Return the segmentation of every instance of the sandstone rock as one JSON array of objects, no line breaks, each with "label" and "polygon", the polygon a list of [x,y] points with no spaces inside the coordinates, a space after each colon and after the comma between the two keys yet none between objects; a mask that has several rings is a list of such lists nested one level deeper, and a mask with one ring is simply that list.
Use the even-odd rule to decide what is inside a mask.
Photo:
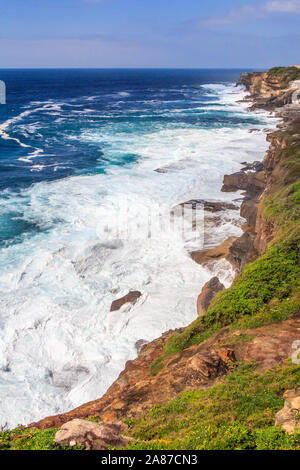
[{"label": "sandstone rock", "polygon": [[205,265],[210,262],[218,260],[222,258],[226,258],[229,254],[229,250],[231,245],[236,239],[236,237],[230,237],[221,244],[215,247],[208,249],[200,250],[191,252],[190,255],[194,261],[200,264]]},{"label": "sandstone rock", "polygon": [[137,300],[142,295],[141,292],[137,291],[130,291],[130,292],[121,298],[116,300],[112,302],[111,306],[110,311],[114,311],[118,310],[126,303],[130,303],[134,304]]},{"label": "sandstone rock", "polygon": [[114,422],[96,423],[81,419],[74,419],[62,425],[61,429],[56,433],[54,441],[64,446],[68,446],[72,447],[81,445],[87,450],[107,450],[108,446],[115,448],[122,447],[126,447],[130,438],[122,436],[121,433],[125,431],[127,427],[123,422]]},{"label": "sandstone rock", "polygon": [[201,293],[198,297],[197,304],[197,311],[199,316],[204,316],[212,300],[216,293],[224,289],[225,288],[223,284],[219,281],[218,277],[215,276],[203,286]]},{"label": "sandstone rock", "polygon": [[258,209],[258,203],[255,199],[249,198],[245,198],[245,199],[242,204],[241,207],[240,213],[241,217],[245,218],[247,222],[249,228],[254,231],[255,228]]},{"label": "sandstone rock", "polygon": [[236,269],[240,272],[245,264],[255,259],[254,246],[254,235],[250,231],[246,231],[242,236],[238,238],[233,242],[229,248],[229,252],[226,258]]},{"label": "sandstone rock", "polygon": [[246,190],[248,187],[249,183],[249,179],[248,174],[242,171],[240,171],[229,175],[225,175],[223,181],[223,185],[221,189],[221,191],[226,192],[233,192],[239,190]]},{"label": "sandstone rock", "polygon": [[233,192],[238,190],[242,190],[246,191],[251,195],[255,195],[260,193],[264,190],[265,186],[265,171],[263,170],[258,171],[250,169],[252,170],[242,170],[233,174],[224,176],[223,185],[220,191],[227,192]]},{"label": "sandstone rock", "polygon": [[85,404],[71,411],[55,416],[48,417],[30,426],[41,429],[63,426],[62,424],[75,418],[85,418],[89,416],[101,417],[105,421],[117,420],[141,415],[154,404],[164,403],[176,397],[181,392],[195,389],[204,390],[214,385],[219,378],[230,370],[230,361],[245,362],[258,362],[258,372],[284,363],[292,354],[291,344],[300,338],[300,313],[289,320],[259,328],[243,330],[243,334],[254,338],[245,342],[232,341],[232,337],[237,334],[228,328],[224,328],[199,345],[194,345],[171,357],[162,370],[156,376],[151,376],[149,371],[151,363],[163,353],[165,341],[175,332],[170,331],[144,346],[136,359],[127,362],[125,368],[103,397]]},{"label": "sandstone rock", "polygon": [[285,399],[284,407],[276,414],[275,421],[275,426],[281,426],[283,430],[289,433],[293,433],[297,430],[300,430],[300,389],[292,389],[285,392],[283,396]]}]

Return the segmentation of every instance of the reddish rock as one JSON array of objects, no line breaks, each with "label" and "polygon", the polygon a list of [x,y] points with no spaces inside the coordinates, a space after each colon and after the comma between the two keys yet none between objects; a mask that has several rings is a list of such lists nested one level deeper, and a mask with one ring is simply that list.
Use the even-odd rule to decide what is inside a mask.
[{"label": "reddish rock", "polygon": [[[124,370],[103,397],[83,405],[73,410],[63,414],[46,418],[31,425],[38,428],[60,427],[64,423],[75,418],[85,418],[89,416],[101,417],[105,421],[117,420],[141,415],[154,404],[164,403],[175,397],[181,392],[196,389],[204,390],[214,385],[218,379],[231,370],[232,362],[258,362],[258,370],[263,370],[283,363],[293,354],[292,343],[300,338],[300,313],[292,319],[260,328],[232,332],[229,328],[224,328],[199,345],[194,345],[177,354],[171,356],[163,369],[155,376],[150,376],[150,364],[162,354],[165,342],[173,332],[168,332],[156,340],[144,346],[135,360],[128,361]],[[232,341],[239,333],[254,338],[246,342]]]},{"label": "reddish rock", "polygon": [[223,185],[220,191],[227,192],[232,192],[240,190],[246,191],[252,195],[260,193],[264,190],[266,182],[265,181],[265,170],[259,171],[241,171],[234,173],[230,175],[225,175],[223,181]]},{"label": "reddish rock", "polygon": [[216,293],[224,289],[225,288],[223,284],[219,281],[218,277],[215,276],[203,286],[202,290],[197,300],[197,311],[199,316],[204,316],[212,300]]},{"label": "reddish rock", "polygon": [[246,190],[248,186],[248,178],[246,173],[241,171],[229,175],[225,175],[223,181],[223,185],[221,189],[221,191],[226,192],[231,192],[239,190]]},{"label": "reddish rock", "polygon": [[230,237],[221,244],[215,247],[209,249],[205,249],[191,252],[190,255],[193,260],[199,264],[205,265],[210,262],[225,258],[229,255],[229,250],[234,241],[238,238],[235,237]]},{"label": "reddish rock", "polygon": [[134,304],[137,300],[138,298],[142,296],[141,292],[137,291],[130,291],[130,292],[121,298],[116,300],[112,302],[111,306],[110,311],[115,311],[120,309],[124,304],[129,303]]},{"label": "reddish rock", "polygon": [[291,88],[289,84],[282,82],[281,77],[269,71],[270,72],[245,73],[241,74],[238,84],[245,86],[250,93],[250,97],[253,104],[250,109],[262,108],[268,110],[272,110],[286,105],[292,103],[292,96],[295,89]]}]

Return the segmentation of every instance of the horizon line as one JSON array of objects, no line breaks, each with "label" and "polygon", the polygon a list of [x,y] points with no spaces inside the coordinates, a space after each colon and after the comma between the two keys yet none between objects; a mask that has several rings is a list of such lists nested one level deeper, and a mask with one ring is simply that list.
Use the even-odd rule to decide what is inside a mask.
[{"label": "horizon line", "polygon": [[[0,71],[3,70],[66,70],[68,69],[73,70],[239,70],[244,69],[249,70],[266,69],[271,68],[270,66],[262,67],[263,66],[253,67],[254,66],[248,67],[239,66],[231,67],[209,67],[205,66],[201,67],[164,67],[156,66],[136,67],[132,66],[124,67],[126,66],[112,67],[86,67],[64,66],[47,66],[43,67],[0,67]],[[288,67],[287,65],[282,67]]]}]

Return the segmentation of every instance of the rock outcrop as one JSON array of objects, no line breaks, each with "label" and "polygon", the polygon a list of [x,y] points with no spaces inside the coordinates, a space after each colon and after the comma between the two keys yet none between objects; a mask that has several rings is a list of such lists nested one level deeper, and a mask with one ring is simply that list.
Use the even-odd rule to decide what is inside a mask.
[{"label": "rock outcrop", "polygon": [[288,390],[284,393],[283,397],[285,401],[283,409],[276,414],[275,421],[275,426],[281,426],[283,430],[289,433],[293,433],[297,430],[300,430],[300,389],[291,389],[293,390]]},{"label": "rock outcrop", "polygon": [[112,302],[111,306],[110,311],[116,311],[120,309],[124,304],[129,303],[134,304],[138,299],[138,298],[142,296],[141,292],[137,291],[130,291],[130,292],[121,298],[116,300]]},{"label": "rock outcrop", "polygon": [[[125,368],[102,398],[84,404],[69,412],[49,417],[31,425],[41,429],[60,426],[73,419],[82,419],[93,416],[108,422],[142,415],[153,405],[167,402],[183,391],[208,389],[223,380],[223,376],[232,370],[235,362],[258,363],[257,372],[284,364],[293,353],[292,344],[300,338],[300,311],[293,311],[290,319],[258,328],[244,329],[240,331],[224,327],[199,344],[187,343],[168,355],[165,348],[166,343],[174,331],[166,332],[159,338],[147,344],[138,343],[139,354],[135,360],[127,362]],[[285,147],[294,145],[293,140],[288,142],[280,130],[268,135],[270,146],[263,163],[245,164],[241,171],[232,175],[226,175],[223,188],[224,192],[241,190],[245,192],[240,214],[246,219],[243,236],[229,239],[217,247],[204,250],[194,251],[191,255],[194,260],[202,264],[226,257],[240,273],[245,264],[263,254],[275,234],[276,229],[266,217],[263,202],[276,189],[279,179],[289,178],[282,161]],[[255,106],[274,110],[275,104],[289,102],[292,91],[282,85],[282,79],[266,74],[242,74],[240,82],[245,85],[250,92]],[[299,390],[287,391],[284,396],[286,400],[284,408],[276,416],[276,424],[282,426],[288,433],[298,428],[299,401]],[[203,293],[199,310],[202,315],[219,284],[215,279],[213,289]],[[299,114],[290,109],[286,116],[283,111],[284,129],[288,129],[292,120],[299,120]],[[234,209],[213,203],[204,209],[215,217],[215,212]],[[160,361],[164,353],[164,368],[158,368],[154,371],[149,367]],[[177,330],[178,333],[189,332],[188,327]],[[193,200],[187,202],[192,206],[201,201]],[[125,303],[122,298],[115,302],[122,301],[120,307]],[[297,138],[299,143],[300,130]]]},{"label": "rock outcrop", "polygon": [[128,428],[123,422],[114,422],[98,423],[80,419],[74,419],[62,425],[61,429],[56,433],[54,441],[60,445],[72,447],[77,446],[83,446],[85,450],[107,450],[109,446],[113,448],[124,447],[128,446],[128,442],[134,439],[126,437],[121,434]]},{"label": "rock outcrop", "polygon": [[201,293],[198,297],[197,302],[197,311],[199,316],[205,315],[206,312],[213,298],[216,294],[217,293],[225,288],[225,286],[219,281],[218,277],[215,276],[203,286]]},{"label": "rock outcrop", "polygon": [[292,103],[292,96],[296,88],[293,81],[300,78],[299,68],[295,67],[290,67],[283,70],[279,68],[272,69],[266,72],[242,73],[238,82],[238,85],[243,85],[250,93],[249,101],[250,99],[252,104],[252,109],[261,108],[271,111],[278,107],[282,107]]},{"label": "rock outcrop", "polygon": [[135,360],[127,362],[124,370],[102,398],[85,404],[71,411],[56,416],[48,417],[30,426],[40,428],[59,427],[64,423],[73,419],[94,416],[107,421],[112,421],[141,415],[154,404],[164,403],[175,397],[181,392],[196,389],[207,389],[214,385],[222,376],[230,371],[233,362],[259,362],[258,370],[263,370],[283,363],[292,353],[292,342],[300,338],[300,312],[292,319],[270,326],[233,332],[227,327],[217,332],[210,338],[199,345],[192,346],[170,357],[169,361],[163,369],[154,376],[150,376],[150,364],[162,354],[164,345],[167,340],[174,332],[170,331],[159,338],[144,346]]},{"label": "rock outcrop", "polygon": [[262,162],[254,162],[253,164],[249,164],[240,171],[230,175],[225,175],[224,178],[223,185],[221,190],[224,192],[230,192],[234,191],[241,190],[247,191],[248,194],[252,196],[256,195],[260,193],[264,190],[265,186],[265,174]]},{"label": "rock outcrop", "polygon": [[230,237],[221,244],[209,249],[204,249],[190,252],[190,255],[193,260],[199,264],[206,265],[211,262],[216,261],[223,258],[227,258],[229,254],[230,248],[236,239],[236,237]]}]

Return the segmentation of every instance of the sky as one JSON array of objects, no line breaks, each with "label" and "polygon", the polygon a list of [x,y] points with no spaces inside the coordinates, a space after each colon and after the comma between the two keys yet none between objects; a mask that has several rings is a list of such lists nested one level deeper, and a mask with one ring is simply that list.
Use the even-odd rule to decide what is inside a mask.
[{"label": "sky", "polygon": [[300,64],[300,0],[93,0],[0,0],[0,68],[65,67],[142,67],[211,68],[266,68],[277,65]]}]

